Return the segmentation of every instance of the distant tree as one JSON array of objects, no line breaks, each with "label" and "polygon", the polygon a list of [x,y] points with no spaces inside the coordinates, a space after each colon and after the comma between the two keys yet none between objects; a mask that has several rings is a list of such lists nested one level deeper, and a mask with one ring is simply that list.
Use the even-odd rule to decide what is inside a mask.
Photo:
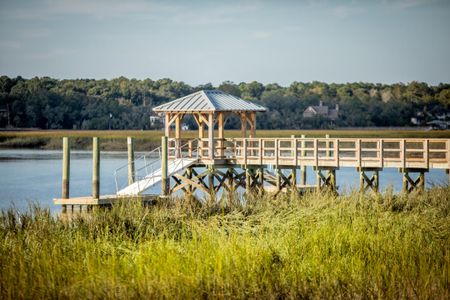
[{"label": "distant tree", "polygon": [[252,82],[247,84],[248,83],[241,83],[240,82],[239,87],[241,91],[241,97],[248,99],[260,99],[260,97],[264,90],[264,86],[260,83],[255,81]]},{"label": "distant tree", "polygon": [[230,81],[224,81],[218,88],[218,89],[226,93],[239,97],[241,96],[241,91],[239,88],[239,86]]},{"label": "distant tree", "polygon": [[[260,115],[257,126],[261,128],[273,129],[280,128],[324,128],[328,126],[384,126],[404,126],[410,124],[410,119],[419,111],[425,110],[437,114],[447,113],[450,108],[450,84],[441,84],[434,86],[419,82],[412,82],[408,84],[399,83],[390,85],[359,82],[342,84],[320,82],[316,81],[308,83],[294,82],[288,87],[283,87],[275,83],[264,85],[256,81],[236,84],[226,80],[218,88],[223,91],[261,104],[268,108],[267,112]],[[154,81],[150,79],[140,80],[121,77],[110,80],[79,79],[73,80],[58,80],[47,77],[24,79],[22,77],[12,78],[0,76],[0,108],[3,112],[8,109],[11,125],[17,127],[106,129],[110,123],[114,129],[148,129],[150,115],[154,106],[184,96],[201,89],[215,89],[211,83],[194,87],[167,78]],[[323,117],[303,120],[302,113],[310,105],[318,105],[320,101],[329,106],[340,104],[340,118],[334,123]],[[227,128],[239,128],[239,119],[231,117],[227,124]],[[6,126],[6,120],[0,119],[0,126]],[[112,113],[113,119],[108,118]]]}]

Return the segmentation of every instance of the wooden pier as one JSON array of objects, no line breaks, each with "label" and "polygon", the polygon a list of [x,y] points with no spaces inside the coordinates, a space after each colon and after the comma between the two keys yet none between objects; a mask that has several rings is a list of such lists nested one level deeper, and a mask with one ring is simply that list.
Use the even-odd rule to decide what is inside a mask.
[{"label": "wooden pier", "polygon": [[[425,186],[425,174],[431,169],[439,169],[450,170],[450,139],[345,138],[331,137],[316,138],[302,137],[280,138],[256,138],[256,112],[266,110],[260,106],[219,91],[201,91],[156,107],[154,111],[165,114],[165,134],[162,138],[161,147],[152,151],[152,155],[159,154],[157,158],[138,168],[134,157],[133,140],[128,137],[128,162],[122,169],[128,172],[125,186],[117,187],[117,195],[99,196],[99,173],[100,159],[98,138],[93,139],[92,197],[69,198],[70,143],[67,138],[63,139],[63,186],[61,199],[55,199],[55,203],[60,204],[65,208],[71,205],[94,205],[111,204],[117,199],[142,197],[149,188],[160,185],[161,195],[166,197],[181,191],[190,196],[201,190],[202,194],[214,195],[222,191],[226,193],[234,193],[241,188],[247,193],[260,193],[269,192],[275,195],[281,192],[300,192],[313,189],[336,191],[336,170],[345,167],[355,168],[360,175],[360,192],[372,191],[379,192],[380,171],[386,168],[397,168],[403,179],[403,192],[407,193],[417,190],[423,190]],[[185,114],[192,114],[197,124],[199,133],[197,139],[185,140],[181,138],[181,124]],[[227,118],[232,114],[237,115],[241,121],[242,138],[224,138],[224,131]],[[306,167],[312,167],[317,182],[314,186],[306,186]],[[171,125],[175,124],[175,135],[171,137]],[[206,127],[208,131],[206,139],[204,132]],[[142,170],[147,172],[143,175],[139,175]]]},{"label": "wooden pier", "polygon": [[[264,188],[264,183],[281,189],[297,185],[297,169],[303,170],[300,182],[305,183],[305,167],[312,167],[316,177],[316,186],[318,190],[326,188],[336,190],[336,170],[343,167],[353,167],[360,173],[360,185],[361,191],[372,190],[378,193],[380,172],[385,168],[397,168],[403,177],[403,189],[406,193],[418,189],[423,189],[425,184],[425,173],[432,169],[450,169],[450,139],[389,139],[327,138],[238,138],[217,140],[214,146],[215,151],[214,155],[209,154],[210,142],[207,138],[192,142],[187,145],[198,143],[198,163],[186,169],[187,174],[193,173],[198,175],[193,178],[186,178],[186,176],[176,175],[176,183],[172,189],[173,193],[190,182],[194,182],[196,186],[205,191],[212,189],[216,190],[224,185],[227,190],[232,190],[231,186],[225,182],[235,181],[235,187],[241,186],[250,189],[255,187]],[[216,170],[209,171],[219,182],[219,186],[211,187],[204,181],[205,173],[199,174],[193,170],[200,166]],[[169,152],[174,158],[177,151],[173,138],[169,143]],[[181,149],[181,151],[189,154],[190,150]],[[235,170],[240,168],[241,174]]]}]

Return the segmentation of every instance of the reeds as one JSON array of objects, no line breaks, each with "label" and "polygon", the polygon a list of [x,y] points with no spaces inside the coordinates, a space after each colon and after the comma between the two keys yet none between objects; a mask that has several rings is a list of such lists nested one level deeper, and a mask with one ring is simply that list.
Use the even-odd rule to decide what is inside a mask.
[{"label": "reeds", "polygon": [[216,203],[208,202],[201,204],[194,199],[180,199],[145,207],[136,203],[125,202],[108,209],[98,209],[88,214],[73,217],[69,220],[52,216],[49,211],[34,207],[24,214],[11,210],[1,213],[0,221],[0,298],[5,299],[34,298],[301,298],[448,298],[450,294],[450,189],[437,187],[421,194],[395,195],[389,192],[379,196],[366,196],[356,193],[346,196],[335,197],[327,194],[310,194],[302,197],[284,195],[274,199],[268,196],[250,198],[244,203],[232,198],[225,198]]}]

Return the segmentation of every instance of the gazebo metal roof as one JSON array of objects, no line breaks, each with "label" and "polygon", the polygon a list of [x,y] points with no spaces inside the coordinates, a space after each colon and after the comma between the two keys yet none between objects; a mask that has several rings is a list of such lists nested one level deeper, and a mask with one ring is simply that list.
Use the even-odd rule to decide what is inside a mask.
[{"label": "gazebo metal roof", "polygon": [[262,112],[267,111],[265,107],[253,103],[223,92],[219,90],[202,90],[153,108],[153,111],[158,112],[234,112],[242,112],[246,111],[255,112]]}]

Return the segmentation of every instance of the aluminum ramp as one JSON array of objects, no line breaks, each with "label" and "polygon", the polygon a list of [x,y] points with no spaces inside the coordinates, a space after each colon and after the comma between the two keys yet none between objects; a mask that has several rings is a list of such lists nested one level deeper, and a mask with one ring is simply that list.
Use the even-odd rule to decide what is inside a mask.
[{"label": "aluminum ramp", "polygon": [[[117,194],[118,196],[131,195],[138,195],[150,188],[161,182],[162,169],[160,167],[159,169],[141,179],[126,187],[118,191]],[[196,158],[177,158],[179,159],[170,160],[168,164],[168,177],[192,165],[199,160]]]}]

